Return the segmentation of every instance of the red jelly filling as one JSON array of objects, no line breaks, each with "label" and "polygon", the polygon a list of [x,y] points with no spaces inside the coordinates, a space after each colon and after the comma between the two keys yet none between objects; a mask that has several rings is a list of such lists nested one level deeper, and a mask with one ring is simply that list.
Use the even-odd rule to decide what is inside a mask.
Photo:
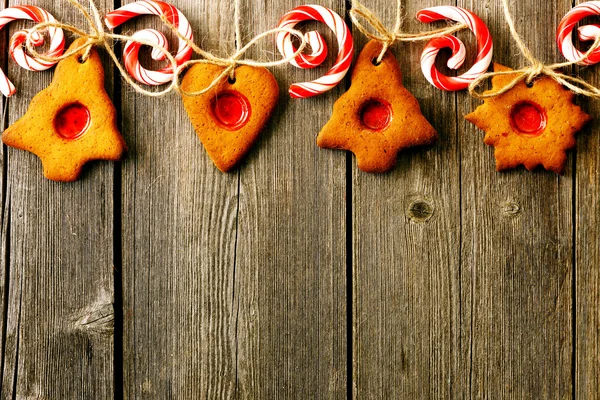
[{"label": "red jelly filling", "polygon": [[222,91],[215,96],[211,102],[211,106],[213,118],[219,125],[229,130],[237,130],[244,126],[249,121],[251,112],[251,107],[247,98],[242,94],[236,91]]},{"label": "red jelly filling", "polygon": [[72,103],[62,108],[56,116],[54,122],[57,133],[63,138],[69,140],[73,140],[82,136],[90,125],[90,113],[87,107],[86,107],[80,103]]},{"label": "red jelly filling", "polygon": [[527,136],[537,136],[541,134],[547,125],[547,116],[543,109],[535,103],[525,101],[517,104],[512,108],[510,117],[513,128],[515,129],[520,133]]},{"label": "red jelly filling", "polygon": [[361,106],[360,113],[360,119],[363,125],[370,130],[379,131],[388,127],[392,119],[392,109],[390,104],[384,100],[376,99],[370,99]]}]

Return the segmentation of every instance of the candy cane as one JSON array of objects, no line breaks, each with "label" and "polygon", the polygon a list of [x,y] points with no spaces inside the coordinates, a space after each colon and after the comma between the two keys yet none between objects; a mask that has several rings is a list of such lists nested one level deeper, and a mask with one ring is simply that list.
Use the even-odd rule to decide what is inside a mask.
[{"label": "candy cane", "polygon": [[[163,16],[176,28],[180,34],[191,41],[193,37],[192,30],[186,17],[174,6],[166,2],[151,0],[141,0],[124,6],[107,14],[104,19],[107,26],[112,29],[139,15],[154,15]],[[174,78],[172,64],[158,71],[147,70],[139,63],[139,51],[142,45],[130,39],[124,46],[124,63],[129,74],[139,82],[148,85],[159,85],[169,82]],[[168,42],[162,33],[152,29],[144,29],[133,34],[132,38],[154,43],[168,51]],[[192,54],[192,49],[183,39],[179,39],[177,52],[174,58],[178,66],[189,60]],[[165,54],[155,47],[152,52],[152,58],[159,61],[166,59]]]},{"label": "candy cane", "polygon": [[[353,55],[353,43],[351,33],[343,19],[335,12],[325,7],[317,5],[304,5],[295,8],[283,16],[278,27],[291,29],[301,21],[315,20],[325,23],[336,35],[339,51],[333,67],[322,77],[310,82],[295,83],[290,86],[289,91],[292,98],[308,98],[325,92],[333,88],[343,79],[350,67]],[[312,54],[301,54],[289,63],[299,68],[313,68],[321,64],[327,58],[327,47],[321,35],[315,30],[304,35],[312,50]],[[290,32],[280,32],[276,39],[279,52],[285,57],[291,57],[297,50],[292,43]]]},{"label": "candy cane", "polygon": [[464,45],[460,39],[450,35],[445,36],[431,40],[426,46],[421,56],[421,65],[422,71],[428,81],[437,88],[448,91],[454,91],[466,89],[470,83],[487,71],[492,59],[493,51],[492,37],[487,27],[481,19],[471,12],[459,7],[447,6],[441,6],[424,9],[417,13],[417,19],[422,22],[429,23],[440,20],[451,20],[466,24],[469,28],[475,34],[478,46],[478,53],[474,65],[465,73],[457,77],[449,77],[440,73],[435,66],[435,60],[441,48],[448,48],[452,49],[452,55],[447,64],[450,69],[458,69],[463,65],[466,53]]},{"label": "candy cane", "polygon": [[[582,58],[585,54],[574,47],[572,40],[572,36],[573,28],[583,19],[590,16],[596,16],[600,15],[600,1],[589,1],[576,6],[567,13],[560,23],[557,30],[557,42],[560,51],[567,60],[574,62]],[[585,41],[595,40],[600,34],[600,27],[597,25],[588,25],[579,27],[578,31],[580,40]],[[600,47],[592,52],[588,58],[578,63],[581,65],[591,65],[600,62]]]},{"label": "candy cane", "polygon": [[[29,30],[19,30],[11,38],[9,46],[9,51],[11,56],[22,68],[33,71],[40,71],[48,69],[57,63],[34,59],[25,52],[23,44],[26,41]],[[14,6],[0,11],[0,29],[14,20],[31,20],[37,23],[46,22],[56,22],[55,18],[49,13],[40,7],[34,6]],[[63,30],[55,27],[49,27],[48,32],[50,39],[50,44],[48,52],[44,55],[51,57],[57,57],[63,54],[65,42]],[[16,91],[15,87],[0,68],[0,92],[7,97],[13,95]],[[38,32],[34,32],[31,37],[33,45],[37,47],[44,45],[44,37]]]}]

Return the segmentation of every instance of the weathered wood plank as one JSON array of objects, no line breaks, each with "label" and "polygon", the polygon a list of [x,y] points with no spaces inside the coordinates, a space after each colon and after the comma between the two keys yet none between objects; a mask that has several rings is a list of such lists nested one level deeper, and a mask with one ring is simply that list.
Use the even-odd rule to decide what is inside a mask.
[{"label": "weathered wood plank", "polygon": [[[471,362],[465,368],[470,370],[470,395],[474,398],[570,398],[572,389],[571,370],[572,357],[571,307],[573,260],[572,201],[573,189],[572,170],[569,166],[561,177],[545,171],[528,172],[522,169],[501,173],[496,173],[493,151],[482,143],[483,133],[462,119],[458,124],[461,150],[462,277],[461,282],[463,303],[468,305],[461,310],[461,320],[471,334]],[[552,1],[535,0],[526,2],[511,2],[511,8],[518,31],[536,56],[551,63],[560,59],[554,42],[555,26],[570,7],[570,0]],[[501,1],[459,1],[458,5],[472,10],[486,21],[494,38],[495,61],[512,67],[520,67],[524,62],[511,38],[504,20]],[[459,118],[476,108],[481,102],[460,93],[458,107]]]},{"label": "weathered wood plank", "polygon": [[[2,215],[10,221],[3,221],[3,242],[9,242],[10,247],[6,255],[7,303],[8,314],[3,359],[2,398],[111,398],[113,394],[113,330],[112,326],[113,272],[113,165],[105,162],[97,162],[88,167],[79,182],[68,184],[53,183],[43,178],[40,160],[30,153],[9,149],[7,153],[6,209]],[[18,88],[18,93],[8,101],[9,124],[23,115],[32,97],[50,83],[52,72],[34,73],[23,70],[10,61],[8,74]],[[54,14],[57,18],[84,26],[84,20],[65,3],[42,1],[36,3]],[[106,87],[112,93],[112,67],[106,70]],[[112,7],[112,2],[101,1],[97,4],[103,11]],[[15,23],[10,26],[12,32],[25,24]],[[10,6],[22,2],[10,1]]]},{"label": "weathered wood plank", "polygon": [[[576,226],[575,247],[575,320],[575,394],[577,399],[592,399],[600,397],[600,244],[600,220],[597,216],[600,212],[600,147],[599,126],[600,105],[597,100],[588,100],[581,98],[580,102],[583,108],[596,119],[578,136],[577,143],[578,148],[576,161],[575,200],[575,222]],[[587,69],[583,67],[577,71],[582,77],[595,86],[599,86],[598,66]],[[584,2],[579,0],[575,4]]]},{"label": "weathered wood plank", "polygon": [[[465,398],[467,393],[468,373],[463,367],[468,360],[468,331],[462,322],[460,251],[460,153],[457,139],[455,94],[438,91],[426,81],[421,72],[419,59],[424,43],[398,43],[391,48],[403,69],[405,86],[419,99],[423,113],[439,133],[438,143],[430,147],[414,149],[400,153],[397,167],[392,172],[381,175],[372,175],[359,171],[353,161],[353,322],[354,398]],[[441,0],[404,2],[404,29],[410,32],[431,29],[415,20],[414,15],[420,8],[448,4]],[[389,27],[393,26],[396,11],[389,1],[377,0],[366,3]],[[355,28],[355,37],[360,49],[366,40]]]},{"label": "weathered wood plank", "polygon": [[[328,392],[341,398],[345,393],[345,340],[344,176],[344,157],[317,151],[313,138],[327,115],[307,118],[306,125],[290,123],[318,106],[329,109],[336,94],[307,102],[282,100],[278,114],[242,167],[239,232],[237,226],[239,173],[223,174],[217,171],[203,150],[177,98],[149,99],[125,92],[123,104],[125,131],[136,155],[124,163],[123,181],[124,349],[125,397],[222,398],[270,398],[279,393],[297,397]],[[233,3],[207,1],[198,5],[188,1],[176,4],[193,22],[198,43],[219,53],[233,50]],[[261,3],[244,4],[242,14],[246,22],[243,34],[250,36],[275,25],[290,3],[267,7]],[[283,90],[289,82],[287,67],[276,72]],[[163,115],[148,123],[147,115]],[[272,40],[265,48],[274,51]],[[299,173],[294,185],[293,169]],[[308,127],[314,136],[304,134]]]},{"label": "weathered wood plank", "polygon": [[[320,150],[315,144],[316,136],[330,116],[333,103],[345,89],[342,85],[323,95],[308,99],[290,99],[286,89],[292,82],[314,79],[327,71],[325,67],[310,71],[285,66],[272,69],[280,85],[280,98],[278,110],[255,149],[241,168],[239,222],[234,301],[237,314],[238,396],[244,398],[346,398],[346,370],[346,205],[344,198],[346,192],[345,153]],[[244,36],[248,38],[275,26],[283,14],[301,3],[290,1],[246,0],[244,4]],[[330,49],[329,67],[336,55],[335,41],[329,29],[322,24],[308,24],[306,29],[317,28],[324,34]],[[270,52],[276,52],[274,37],[261,43],[250,55],[265,60]],[[328,0],[318,2],[343,15],[345,3],[339,0]]]},{"label": "weathered wood plank", "polygon": [[[8,270],[8,233],[9,209],[6,205],[6,195],[5,191],[6,187],[6,147],[3,143],[0,147],[0,170],[1,174],[0,199],[0,277],[0,297],[2,304],[2,308],[0,312],[0,349],[0,374],[3,372],[6,324],[8,316],[6,312],[7,308],[7,302],[8,286],[5,278]],[[3,95],[1,96],[0,109],[0,119],[1,123],[0,127],[3,131],[7,126],[6,101]],[[2,70],[6,72],[7,62],[9,58],[8,52],[0,52],[0,65]],[[5,49],[8,43],[8,28],[0,35],[0,48]],[[3,9],[7,7],[7,0],[2,2]],[[2,378],[0,378],[0,383],[2,382]]]},{"label": "weathered wood plank", "polygon": [[[146,97],[124,87],[122,97],[123,122],[125,137],[131,148],[131,155],[123,164],[122,186],[124,347],[124,398],[168,398],[185,399],[208,398],[233,398],[236,382],[236,307],[234,303],[234,275],[238,196],[238,173],[223,174],[214,167],[196,135],[183,108],[181,98],[175,94],[158,99]],[[233,50],[232,1],[183,1],[173,3],[187,16],[192,25],[196,42],[216,52]],[[138,18],[124,25],[123,33],[153,27],[167,33],[156,17]]]}]

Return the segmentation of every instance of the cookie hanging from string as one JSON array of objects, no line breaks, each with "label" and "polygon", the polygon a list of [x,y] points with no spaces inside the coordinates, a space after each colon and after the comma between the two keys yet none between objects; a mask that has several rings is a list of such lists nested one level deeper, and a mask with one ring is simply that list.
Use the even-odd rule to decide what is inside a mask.
[{"label": "cookie hanging from string", "polygon": [[[564,74],[559,70],[576,64],[591,65],[600,61],[600,44],[597,26],[589,25],[579,27],[580,40],[595,40],[594,44],[584,53],[576,49],[572,42],[572,31],[583,18],[600,14],[598,2],[583,3],[575,7],[561,20],[557,32],[557,40],[560,52],[570,61],[546,65],[536,59],[517,33],[507,0],[503,0],[504,15],[514,41],[530,65],[516,71],[495,63],[494,72],[488,73],[471,83],[469,90],[473,96],[483,99],[484,103],[465,118],[486,132],[484,143],[495,147],[496,166],[498,170],[506,170],[522,165],[529,171],[539,166],[559,174],[563,172],[567,157],[567,150],[574,148],[576,144],[575,136],[592,118],[574,103],[575,94],[580,94],[592,98],[600,98],[600,90],[576,76]],[[478,85],[492,77],[492,89],[480,94],[476,90]]]},{"label": "cookie hanging from string", "polygon": [[383,44],[376,40],[371,40],[363,49],[359,55],[352,73],[350,89],[335,102],[332,117],[317,136],[317,145],[322,148],[350,150],[355,154],[359,168],[365,172],[380,173],[391,170],[395,165],[398,153],[407,147],[432,144],[437,138],[437,133],[421,113],[418,101],[402,84],[402,75],[399,64],[391,52],[386,51],[378,65],[376,61],[381,52]]},{"label": "cookie hanging from string", "polygon": [[[152,58],[159,60],[170,56],[161,49],[166,49],[167,41],[162,33],[149,29],[135,32],[125,44],[123,56],[125,66],[129,75],[138,82],[148,85],[159,85],[171,82],[169,88],[157,93],[149,93],[145,90],[137,90],[145,94],[161,95],[175,88],[180,88],[184,107],[198,136],[214,164],[223,172],[230,171],[250,149],[267,123],[277,103],[279,91],[275,78],[264,66],[282,65],[291,61],[300,55],[308,41],[300,32],[287,27],[281,27],[258,34],[243,47],[236,28],[236,51],[229,58],[218,57],[202,49],[193,43],[193,35],[187,19],[172,5],[157,0],[142,0],[124,6],[107,14],[104,20],[107,26],[112,29],[137,16],[145,14],[159,15],[163,21],[179,39],[178,51],[171,61],[171,65],[159,71],[146,70],[140,63],[138,53],[143,41],[153,43],[156,47]],[[282,60],[265,62],[242,58],[245,52],[260,39],[274,33],[286,35],[288,41],[295,35],[302,43]],[[238,0],[234,5],[234,23],[239,27],[240,21]],[[193,51],[201,56],[201,60],[189,60]],[[185,73],[180,84],[178,76]]]},{"label": "cookie hanging from string", "polygon": [[[59,62],[51,84],[33,98],[25,115],[3,132],[2,139],[6,145],[31,152],[38,156],[42,161],[44,176],[51,180],[64,182],[73,181],[78,178],[85,163],[94,160],[118,161],[126,150],[126,145],[116,125],[116,111],[104,88],[104,71],[99,57],[95,49],[90,49],[88,59],[82,59],[87,50],[83,49]],[[76,49],[86,43],[86,39],[75,40],[68,51]]]},{"label": "cookie hanging from string", "polygon": [[[484,98],[484,103],[464,118],[486,132],[484,143],[495,148],[496,167],[499,172],[522,165],[529,171],[539,166],[561,175],[567,159],[567,151],[576,145],[575,135],[593,118],[583,112],[581,108],[573,103],[575,93],[566,89],[554,79],[546,76],[534,81],[530,88],[524,80],[518,83],[507,92],[497,96]],[[514,77],[509,74],[492,76],[492,90],[484,92],[484,96],[488,94],[493,94],[513,81]],[[494,64],[494,72],[508,72],[513,70],[499,64]]]},{"label": "cookie hanging from string", "polygon": [[277,82],[273,75],[264,67],[242,66],[235,69],[235,76],[233,80],[226,74],[207,92],[195,95],[186,94],[200,91],[210,85],[217,76],[221,76],[226,68],[211,64],[196,64],[187,71],[182,81],[182,96],[184,107],[199,138],[216,167],[223,172],[230,171],[244,156],[250,149],[269,120],[278,100],[279,90]]}]

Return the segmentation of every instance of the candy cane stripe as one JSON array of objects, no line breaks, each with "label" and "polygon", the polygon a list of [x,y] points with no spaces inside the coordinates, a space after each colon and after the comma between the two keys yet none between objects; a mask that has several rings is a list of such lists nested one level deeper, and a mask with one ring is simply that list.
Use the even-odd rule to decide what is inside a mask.
[{"label": "candy cane stripe", "polygon": [[[9,45],[9,51],[12,58],[20,66],[25,69],[33,71],[42,71],[54,66],[57,62],[50,62],[41,60],[37,60],[28,55],[24,49],[24,44],[27,38],[29,30],[18,30],[11,38]],[[39,7],[23,5],[25,6],[18,6],[10,7],[0,11],[0,30],[12,21],[24,19],[38,23],[47,22],[57,22],[51,14]],[[44,54],[51,57],[63,55],[65,43],[63,30],[55,27],[48,27],[47,31],[50,38],[50,45],[48,51]],[[16,91],[15,87],[0,68],[0,92],[7,97],[13,95]],[[32,35],[32,44],[37,47],[44,45],[44,37],[38,33]]]},{"label": "candy cane stripe", "polygon": [[[349,70],[353,55],[353,43],[350,31],[343,19],[335,12],[325,7],[317,5],[303,5],[295,8],[283,16],[278,27],[292,29],[301,21],[313,20],[325,23],[336,35],[339,51],[333,67],[322,77],[310,82],[295,83],[290,86],[289,91],[292,98],[305,98],[314,96],[330,90],[340,82]],[[313,68],[323,63],[327,55],[327,47],[322,37],[317,31],[306,33],[305,38],[311,46],[312,54],[301,54],[289,63],[299,68]],[[287,32],[280,32],[276,38],[278,50],[285,57],[291,57],[297,50],[291,40],[291,34]]]},{"label": "candy cane stripe", "polygon": [[[569,11],[561,21],[557,29],[557,42],[559,50],[568,61],[574,62],[585,56],[585,52],[582,52],[575,48],[572,37],[574,27],[582,20],[587,17],[600,15],[600,1],[589,1],[576,6]],[[600,28],[596,25],[587,25],[579,28],[579,39],[582,41],[589,41],[596,40],[600,33]],[[600,62],[600,49],[596,49],[584,60],[577,62],[581,65],[592,65]]]},{"label": "candy cane stripe", "polygon": [[462,41],[454,36],[449,35],[433,39],[426,45],[421,56],[421,66],[423,74],[430,83],[441,90],[454,91],[466,89],[470,83],[486,72],[491,62],[493,53],[493,45],[492,38],[487,27],[479,17],[473,13],[460,7],[448,6],[441,6],[424,9],[417,13],[417,19],[422,22],[429,23],[441,20],[451,20],[466,24],[476,37],[478,48],[478,53],[474,65],[465,73],[457,77],[449,77],[440,73],[435,66],[435,60],[440,50],[445,47],[452,49],[452,55],[447,64],[450,69],[458,69],[463,65],[466,55],[465,47]]},{"label": "candy cane stripe", "polygon": [[[191,27],[186,17],[174,6],[165,2],[154,0],[142,0],[126,5],[105,15],[105,24],[112,29],[137,16],[144,15],[154,15],[163,16],[177,29],[180,34],[189,40],[193,40],[193,35]],[[126,41],[123,52],[125,67],[130,75],[139,82],[148,85],[160,85],[172,81],[174,72],[171,64],[158,71],[148,70],[141,66],[139,59],[139,51],[142,45],[133,41]],[[168,42],[163,34],[153,29],[144,29],[134,33],[132,37],[139,40],[149,41],[168,50]],[[181,38],[178,42],[178,50],[174,58],[178,66],[191,59],[192,48]],[[156,60],[163,60],[167,57],[159,49],[153,49],[152,58]]]}]

